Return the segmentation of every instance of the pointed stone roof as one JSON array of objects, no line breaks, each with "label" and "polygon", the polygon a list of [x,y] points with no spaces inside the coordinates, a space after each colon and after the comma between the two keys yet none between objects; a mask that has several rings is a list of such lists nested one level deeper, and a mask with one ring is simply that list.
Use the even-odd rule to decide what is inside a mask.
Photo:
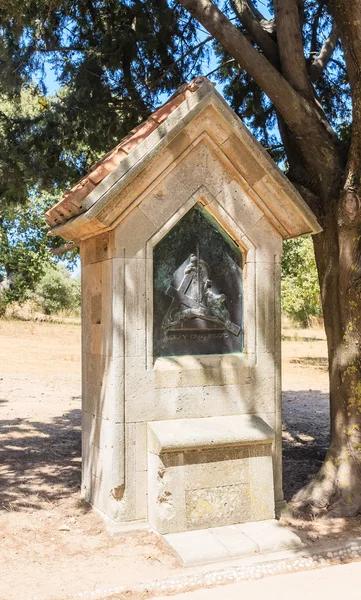
[{"label": "pointed stone roof", "polygon": [[50,235],[60,235],[66,239],[76,241],[110,230],[135,207],[141,194],[147,193],[154,181],[171,167],[172,162],[179,160],[182,153],[197,143],[197,136],[206,135],[220,160],[227,163],[242,181],[245,189],[252,194],[252,198],[284,239],[315,233],[322,231],[314,215],[296,190],[259,143],[216,90],[211,82],[205,77],[197,77],[188,84],[182,85],[170,99],[144,122],[131,131],[120,143],[95,164],[86,175],[70,190],[66,192],[61,200],[46,213],[46,220],[52,229]]},{"label": "pointed stone roof", "polygon": [[127,156],[156,129],[163,123],[164,123],[173,111],[196,91],[197,91],[204,81],[204,77],[197,77],[188,84],[183,84],[167,102],[153,113],[149,118],[130,131],[130,133],[121,140],[119,144],[93,165],[90,169],[88,174],[84,177],[72,188],[65,193],[59,202],[46,213],[46,221],[52,227],[56,226],[86,211],[88,206],[84,201],[87,196],[98,186],[101,181],[118,166],[123,159]]}]

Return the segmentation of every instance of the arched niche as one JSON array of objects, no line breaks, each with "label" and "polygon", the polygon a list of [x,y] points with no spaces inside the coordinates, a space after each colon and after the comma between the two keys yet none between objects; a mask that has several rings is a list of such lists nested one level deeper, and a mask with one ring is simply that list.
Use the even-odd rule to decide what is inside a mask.
[{"label": "arched niche", "polygon": [[241,250],[228,234],[206,210],[198,203],[189,210],[155,246],[153,252],[153,280],[154,284],[153,303],[153,353],[155,357],[170,356],[235,353],[243,351],[243,256]]}]

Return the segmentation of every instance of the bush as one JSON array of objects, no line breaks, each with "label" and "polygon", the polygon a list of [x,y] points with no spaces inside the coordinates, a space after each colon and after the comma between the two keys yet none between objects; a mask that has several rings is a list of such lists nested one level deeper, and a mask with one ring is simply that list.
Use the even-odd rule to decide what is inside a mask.
[{"label": "bush", "polygon": [[3,292],[0,289],[0,318],[1,318],[5,317],[6,313],[7,306],[7,302]]},{"label": "bush", "polygon": [[4,203],[1,207],[0,232],[0,290],[2,297],[2,304],[10,305],[14,303],[21,305],[33,296],[37,286],[47,270],[59,260],[64,261],[70,266],[74,266],[79,252],[75,249],[56,258],[51,255],[50,248],[57,248],[65,242],[61,238],[54,236],[47,236],[49,227],[44,218],[46,210],[52,206],[56,200],[54,193],[37,193],[36,190],[31,190],[27,203]]},{"label": "bush", "polygon": [[311,317],[318,317],[322,316],[322,310],[318,277],[313,247],[312,239],[310,237],[284,241],[284,252],[282,260],[282,309],[284,314],[290,317],[304,327],[309,326]]},{"label": "bush", "polygon": [[61,265],[55,265],[47,268],[46,272],[40,281],[36,289],[35,297],[43,312],[48,315],[56,313],[62,310],[72,310],[74,313],[79,311],[80,303],[80,281],[77,279],[72,279],[66,268]]}]

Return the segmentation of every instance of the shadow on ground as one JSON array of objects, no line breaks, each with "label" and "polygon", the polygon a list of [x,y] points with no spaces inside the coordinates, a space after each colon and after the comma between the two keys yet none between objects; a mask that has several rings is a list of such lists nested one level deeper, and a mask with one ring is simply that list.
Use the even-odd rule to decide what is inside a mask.
[{"label": "shadow on ground", "polygon": [[302,367],[312,367],[326,372],[328,369],[328,359],[325,357],[301,357],[299,358],[295,358],[290,360],[290,364],[296,364]]},{"label": "shadow on ground", "polygon": [[316,390],[288,391],[283,393],[283,476],[285,498],[287,501],[317,473],[323,462],[329,445],[329,395]]},{"label": "shadow on ground", "polygon": [[47,422],[32,421],[25,419],[18,418],[11,420],[0,419],[0,510],[15,511],[28,511],[44,508],[44,503],[53,504],[79,490],[81,475],[81,411],[74,409]]},{"label": "shadow on ground", "polygon": [[[79,492],[81,479],[81,411],[77,409],[70,410],[63,415],[52,419],[48,422],[34,421],[26,419],[1,419],[1,407],[6,407],[6,400],[0,399],[0,510],[13,511],[30,511],[42,508],[47,504],[53,504]],[[316,474],[323,462],[329,443],[329,409],[328,394],[315,390],[287,391],[283,393],[283,476],[285,497],[287,501]]]}]

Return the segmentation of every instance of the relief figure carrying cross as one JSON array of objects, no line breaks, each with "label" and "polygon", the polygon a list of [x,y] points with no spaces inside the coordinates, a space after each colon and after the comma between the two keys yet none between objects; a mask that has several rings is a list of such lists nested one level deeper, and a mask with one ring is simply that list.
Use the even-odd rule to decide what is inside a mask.
[{"label": "relief figure carrying cross", "polygon": [[229,312],[226,306],[226,298],[224,294],[218,294],[211,289],[214,282],[209,278],[210,269],[207,263],[200,258],[198,244],[197,247],[197,254],[191,254],[187,265],[184,270],[183,279],[178,289],[171,285],[167,289],[167,295],[171,297],[172,301],[161,327],[166,331],[184,329],[200,329],[197,320],[207,321],[210,328],[227,330],[237,337],[242,328],[231,322]]}]

